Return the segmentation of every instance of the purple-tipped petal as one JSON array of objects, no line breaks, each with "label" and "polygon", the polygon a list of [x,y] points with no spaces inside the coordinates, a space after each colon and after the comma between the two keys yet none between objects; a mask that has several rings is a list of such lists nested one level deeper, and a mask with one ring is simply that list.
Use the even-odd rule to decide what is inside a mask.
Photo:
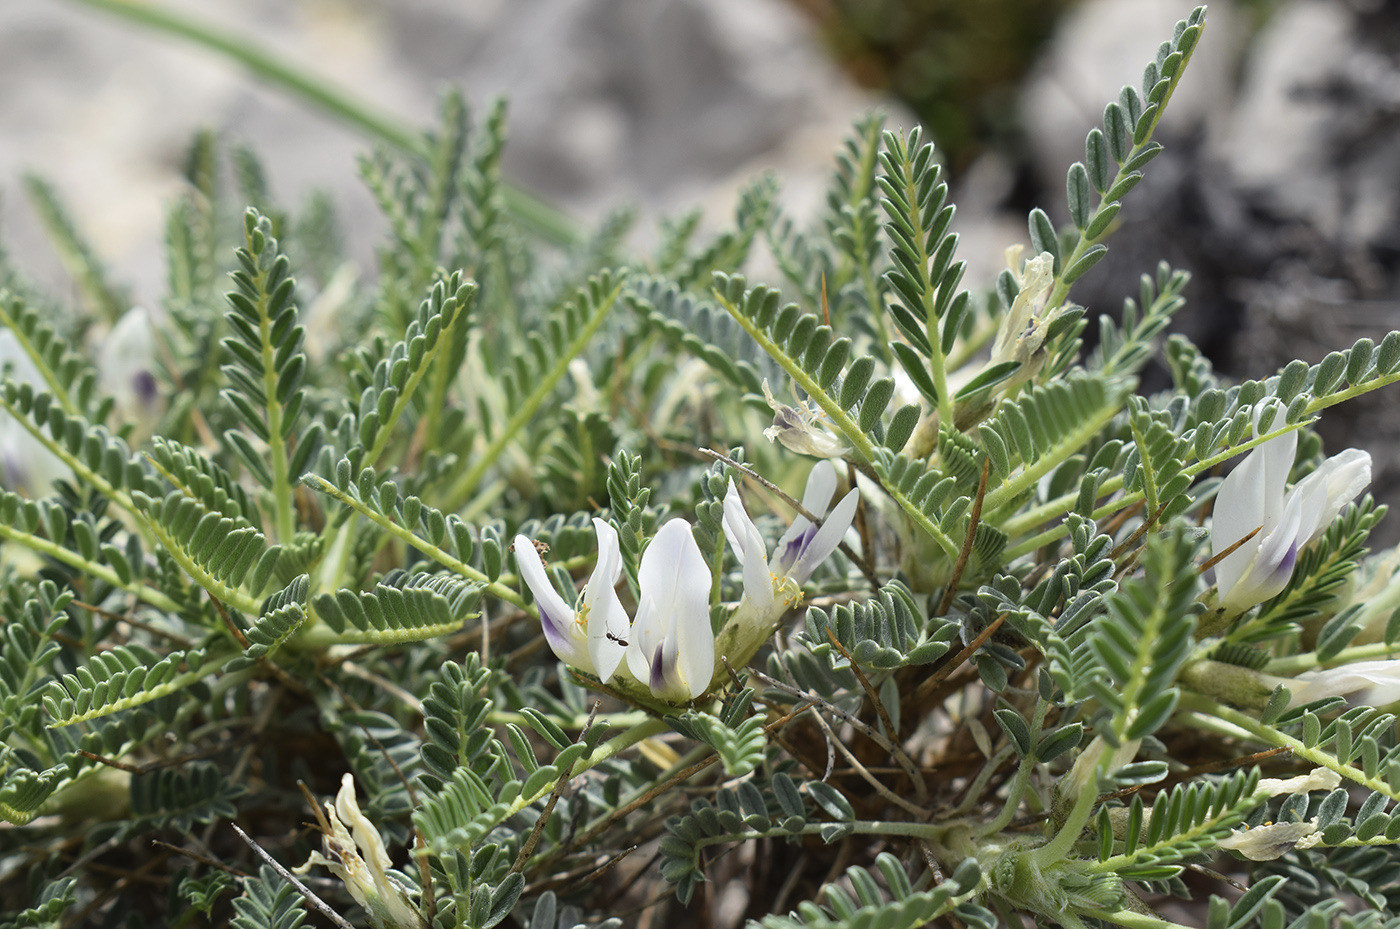
[{"label": "purple-tipped petal", "polygon": [[664,637],[661,643],[656,649],[650,667],[648,685],[654,694],[663,694],[670,689],[670,676],[667,672],[667,668],[665,660],[666,641]]},{"label": "purple-tipped petal", "polygon": [[1275,596],[1286,587],[1295,563],[1300,540],[1298,533],[1302,509],[1300,501],[1294,501],[1284,512],[1282,520],[1257,548],[1252,548],[1258,536],[1241,549],[1252,549],[1252,558],[1243,576],[1230,588],[1221,587],[1222,603],[1231,613],[1238,613]]},{"label": "purple-tipped petal", "polygon": [[546,575],[543,563],[531,540],[523,535],[516,535],[514,545],[517,567],[521,578],[534,596],[547,642],[557,657],[566,663],[593,674],[594,668],[577,622],[575,612],[558,593]]},{"label": "purple-tipped petal", "polygon": [[[781,576],[790,576],[793,567],[813,537],[816,528],[810,520],[799,513],[779,540],[774,552],[772,562],[775,573]],[[817,463],[809,474],[802,501],[803,507],[820,519],[824,517],[837,486],[835,469],[831,462],[823,460]]]},{"label": "purple-tipped petal", "polygon": [[771,563],[773,572],[780,576],[788,575],[802,552],[810,542],[817,528],[810,520],[799,514],[780,538],[773,552]]},{"label": "purple-tipped petal", "polygon": [[142,408],[154,407],[159,398],[159,386],[154,374],[147,370],[143,369],[132,375],[132,393]]},{"label": "purple-tipped petal", "polygon": [[838,548],[843,537],[852,524],[859,502],[859,490],[853,487],[842,499],[825,519],[822,525],[802,551],[788,575],[799,584],[805,583],[818,566]]},{"label": "purple-tipped petal", "polygon": [[[650,679],[659,647],[675,650],[662,661],[668,677],[665,691],[652,690],[659,697],[677,702],[695,698],[707,689],[713,674],[714,642],[709,620],[710,571],[694,539],[690,525],[683,520],[673,519],[661,527],[644,554],[639,568],[640,606],[632,632],[642,643],[640,652],[635,659],[629,642],[628,666],[639,680]],[[638,673],[637,658],[646,660],[650,667],[641,668],[647,676]]]},{"label": "purple-tipped petal", "polygon": [[[775,575],[784,577],[792,575],[795,566],[818,532],[818,527],[799,515],[780,541],[778,546],[775,550],[772,564]],[[799,529],[802,531],[794,533],[792,529]]]}]

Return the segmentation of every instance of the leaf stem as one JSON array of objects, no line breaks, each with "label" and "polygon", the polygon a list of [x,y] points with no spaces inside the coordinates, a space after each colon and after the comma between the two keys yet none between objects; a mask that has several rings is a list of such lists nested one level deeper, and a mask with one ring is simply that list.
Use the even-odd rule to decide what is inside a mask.
[{"label": "leaf stem", "polygon": [[[464,286],[447,298],[455,304],[451,322],[442,328],[436,341],[417,367],[409,376],[388,416],[380,425],[375,443],[365,456],[362,467],[373,467],[393,436],[394,428],[411,402],[421,381],[439,357],[444,357],[444,350],[450,355],[452,342],[457,329],[469,311],[469,306],[476,288]],[[446,377],[435,377],[432,385],[435,395],[431,396],[428,411],[433,417],[433,432],[436,439],[436,426],[440,415],[446,388]],[[442,382],[442,393],[437,395],[438,380]]]},{"label": "leaf stem", "polygon": [[483,584],[490,594],[534,615],[534,611],[528,606],[520,594],[498,582],[492,582],[487,575],[461,560],[420,538],[416,534],[346,493],[341,492],[334,484],[319,475],[309,474],[303,480],[310,486],[354,510],[405,544],[414,548],[445,567],[473,581]]},{"label": "leaf stem", "polygon": [[26,334],[24,329],[16,324],[16,320],[9,311],[9,302],[0,298],[0,323],[10,330],[22,349],[39,371],[50,391],[69,415],[81,415],[66,389],[48,364],[46,358],[33,344]]},{"label": "leaf stem", "polygon": [[[979,829],[979,835],[988,836],[996,834],[1007,827],[1012,821],[1021,804],[1028,786],[1030,775],[1035,765],[1032,758],[1023,758],[1010,784],[1004,806],[996,818]],[[1042,728],[1049,703],[1043,699],[1037,698],[1031,728],[1031,732],[1039,732]]]},{"label": "leaf stem", "polygon": [[38,553],[52,558],[99,579],[113,587],[127,592],[156,608],[174,614],[180,613],[180,605],[158,589],[136,582],[126,583],[108,566],[88,561],[79,554],[46,539],[0,524],[0,536],[17,543]]},{"label": "leaf stem", "polygon": [[267,274],[259,267],[257,310],[263,372],[263,390],[266,402],[269,455],[272,467],[275,524],[278,543],[289,544],[295,534],[296,512],[291,497],[288,456],[283,430],[284,405],[278,398],[279,373],[276,362],[276,347],[273,342],[269,305],[270,294],[266,290]]},{"label": "leaf stem", "polygon": [[[983,508],[992,513],[1014,500],[1021,494],[1033,487],[1045,476],[1074,454],[1082,450],[1087,442],[1108,424],[1120,410],[1123,396],[1110,393],[1105,399],[1104,405],[1090,417],[1084,420],[1036,462],[988,493]],[[1077,493],[1063,496],[1071,506],[1077,498]]]},{"label": "leaf stem", "polygon": [[1364,771],[1343,762],[1334,755],[1315,747],[1308,747],[1303,741],[1264,724],[1253,717],[1201,695],[1182,690],[1179,707],[1214,716],[1246,732],[1258,742],[1270,746],[1287,748],[1297,757],[1305,760],[1316,766],[1324,767],[1351,781],[1394,800],[1400,800],[1400,792],[1391,788],[1390,784],[1379,778],[1367,776]]},{"label": "leaf stem", "polygon": [[[1183,467],[1182,473],[1195,477],[1236,456],[1274,438],[1310,425],[1315,420],[1302,418],[1297,422],[1240,443],[1196,463]],[[1062,495],[1023,513],[1003,524],[1001,528],[1013,537],[1033,526],[1065,513],[1074,506],[1078,496],[1078,491]],[[1062,522],[1006,550],[1005,557],[1007,562],[1068,534],[1068,526]],[[1099,520],[1145,499],[1142,491],[1135,491],[1109,501],[1095,509],[1090,515],[1092,519]],[[1122,489],[1125,478],[1120,474],[1109,478],[1099,487],[1098,496],[1104,496]]]},{"label": "leaf stem", "polygon": [[899,182],[903,189],[901,193],[909,208],[908,220],[915,234],[910,241],[917,249],[914,263],[920,279],[917,283],[925,317],[925,327],[929,345],[930,370],[937,399],[938,420],[944,427],[952,428],[954,424],[954,403],[948,387],[946,367],[937,309],[936,293],[940,282],[932,279],[930,272],[931,256],[928,251],[926,222],[931,218],[920,214],[921,185],[915,176],[914,165],[917,155],[910,157],[906,144],[901,143],[898,148],[901,159]]},{"label": "leaf stem", "polygon": [[1191,929],[1193,928],[1152,915],[1124,909],[1110,912],[1102,911],[1084,911],[1081,915],[1113,923],[1134,929]]},{"label": "leaf stem", "polygon": [[[1125,169],[1151,142],[1154,133],[1199,43],[1199,34],[1190,50],[1182,56],[1166,93],[1160,102],[1147,132],[1140,143],[1135,143],[1127,153],[1112,182],[1105,190],[1110,191],[1134,172],[1129,172]],[[1092,218],[1084,229],[1079,230],[1079,236],[1069,256],[1060,263],[1056,281],[1047,300],[1045,314],[1059,307],[1068,296],[1073,283],[1064,280],[1064,272],[1073,267],[1086,252],[1108,235],[1109,229],[1092,239],[1087,236],[1087,229],[1094,224]],[[1110,204],[1101,197],[1099,205],[1095,211],[1095,218]],[[1203,31],[1205,23],[1203,19],[1198,28]],[[1130,126],[1129,130],[1130,136],[1136,127]],[[1121,199],[1112,202],[1121,204]]]},{"label": "leaf stem", "polygon": [[625,277],[618,273],[613,287],[593,309],[593,315],[582,327],[575,337],[547,371],[543,372],[538,382],[498,434],[476,458],[472,465],[450,489],[448,496],[452,509],[458,509],[469,500],[488,470],[500,456],[509,442],[527,425],[567,372],[569,363],[586,348],[616,302],[625,284]]}]

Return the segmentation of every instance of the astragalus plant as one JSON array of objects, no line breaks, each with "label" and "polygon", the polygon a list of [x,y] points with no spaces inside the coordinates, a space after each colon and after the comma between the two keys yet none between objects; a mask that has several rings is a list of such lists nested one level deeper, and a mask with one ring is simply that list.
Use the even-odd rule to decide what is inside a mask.
[{"label": "astragalus plant", "polygon": [[[785,218],[769,179],[747,189],[730,230],[701,241],[694,214],[670,223],[654,254],[629,254],[622,216],[584,237],[541,222],[500,181],[504,108],[475,121],[452,94],[434,131],[365,158],[362,172],[388,220],[376,278],[358,281],[338,253],[334,212],[322,201],[294,213],[268,198],[256,159],[201,136],[190,149],[187,194],[169,207],[167,292],[160,305],[133,311],[42,181],[28,190],[76,272],[75,306],[36,293],[13,263],[3,269],[4,573],[0,615],[0,925],[449,927],[733,924],[745,917],[770,927],[1061,926],[1398,926],[1400,758],[1391,705],[1400,700],[1400,553],[1368,556],[1370,458],[1354,449],[1325,459],[1312,426],[1329,407],[1400,379],[1400,332],[1233,385],[1169,325],[1188,293],[1186,272],[1153,267],[1085,352],[1086,309],[1071,302],[1073,284],[1103,258],[1119,207],[1162,148],[1151,136],[1204,30],[1198,9],[1107,109],[1067,177],[1069,225],[1038,211],[995,282],[965,282],[941,169],[922,135],[863,120],[838,156],[825,212],[808,230]],[[754,284],[741,271],[753,250],[766,247],[784,279]],[[1140,394],[1138,373],[1159,358],[1173,386]]]}]

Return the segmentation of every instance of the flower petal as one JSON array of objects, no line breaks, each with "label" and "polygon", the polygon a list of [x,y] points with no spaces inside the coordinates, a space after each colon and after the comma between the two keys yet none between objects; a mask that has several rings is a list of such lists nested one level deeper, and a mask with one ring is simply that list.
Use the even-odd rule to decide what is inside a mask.
[{"label": "flower petal", "polygon": [[591,673],[594,671],[586,646],[576,631],[577,625],[575,612],[558,593],[547,577],[542,561],[531,540],[523,535],[517,535],[513,541],[517,566],[520,576],[535,598],[547,643],[558,658],[568,664]]},{"label": "flower petal", "polygon": [[[1263,461],[1263,472],[1262,477],[1265,505],[1263,525],[1265,534],[1269,532],[1282,514],[1285,487],[1296,456],[1297,434],[1296,429],[1266,442],[1256,449]],[[1276,410],[1267,426],[1260,421],[1256,425],[1256,434],[1264,434],[1281,425],[1282,411]]]},{"label": "flower petal", "polygon": [[723,530],[743,568],[744,584],[744,594],[760,612],[765,612],[771,607],[773,599],[772,582],[764,541],[756,526],[748,515],[735,485],[731,479],[723,504]]},{"label": "flower petal", "polygon": [[616,530],[608,523],[596,517],[592,520],[598,540],[598,558],[584,595],[584,602],[587,613],[588,649],[594,672],[602,682],[607,683],[624,657],[626,637],[628,633],[628,619],[615,589],[622,568],[619,539]]},{"label": "flower petal", "polygon": [[638,681],[649,682],[653,664],[666,632],[661,616],[647,590],[643,589],[639,596],[636,614],[626,638],[628,643],[625,655],[629,672]]},{"label": "flower petal", "polygon": [[1347,449],[1321,463],[1315,471],[1299,482],[1294,491],[1312,498],[1319,498],[1313,524],[1304,520],[1300,532],[1307,542],[1321,536],[1343,508],[1357,496],[1370,482],[1372,474],[1371,456],[1366,452],[1356,449]]},{"label": "flower petal", "polygon": [[648,684],[654,695],[663,696],[667,695],[673,688],[675,661],[675,651],[673,642],[670,651],[670,664],[667,663],[667,639],[663,637],[660,645],[656,648],[650,668],[648,680]]},{"label": "flower petal", "polygon": [[1382,659],[1353,663],[1322,671],[1307,672],[1297,676],[1304,686],[1293,689],[1293,706],[1333,696],[1346,696],[1353,705],[1385,706],[1400,701],[1400,659]]},{"label": "flower petal", "polygon": [[[1285,509],[1282,520],[1254,551],[1246,571],[1236,584],[1222,594],[1222,604],[1231,612],[1241,612],[1280,593],[1290,579],[1300,545],[1299,529],[1303,506],[1303,498],[1295,497]],[[1250,544],[1242,547],[1241,551],[1251,548],[1257,537]]]},{"label": "flower petal", "polygon": [[859,490],[853,487],[826,517],[822,525],[802,551],[788,576],[800,584],[804,583],[821,563],[835,551],[854,519],[859,502]]},{"label": "flower petal", "polygon": [[[775,573],[781,576],[788,576],[815,534],[814,523],[799,513],[779,540],[772,559]],[[802,506],[819,518],[824,517],[837,487],[837,479],[834,467],[830,461],[820,461],[810,472],[803,496]]]},{"label": "flower petal", "polygon": [[1297,509],[1299,514],[1298,524],[1295,535],[1299,549],[1325,528],[1324,517],[1328,506],[1324,474],[1323,478],[1309,486],[1305,480],[1291,489],[1285,499],[1285,511],[1292,507]]},{"label": "flower petal", "polygon": [[642,626],[643,657],[650,658],[652,667],[645,668],[647,675],[637,674],[629,643],[629,666],[640,680],[650,679],[660,648],[668,690],[655,695],[674,700],[694,699],[708,688],[714,671],[714,640],[709,620],[710,571],[694,539],[690,525],[681,519],[672,519],[662,526],[643,555],[638,578],[642,596],[632,635]]},{"label": "flower petal", "polygon": [[1211,541],[1212,555],[1217,556],[1258,527],[1259,534],[1220,561],[1215,568],[1218,588],[1223,598],[1228,597],[1252,566],[1258,551],[1275,527],[1284,507],[1283,490],[1296,448],[1296,433],[1290,432],[1255,448],[1223,481],[1217,493],[1212,523]]},{"label": "flower petal", "polygon": [[773,425],[763,431],[765,436],[770,441],[777,441],[793,452],[819,458],[839,457],[848,452],[849,448],[833,435],[817,425],[818,415],[815,407],[807,401],[801,401],[797,407],[791,407],[776,401],[765,379],[762,386],[765,398],[774,413]]},{"label": "flower petal", "polygon": [[1271,823],[1250,828],[1235,830],[1228,836],[1218,842],[1218,847],[1237,851],[1247,859],[1257,861],[1274,860],[1291,851],[1304,839],[1317,833],[1319,821],[1315,818],[1306,822],[1287,822]]},{"label": "flower petal", "polygon": [[362,812],[357,803],[353,774],[347,773],[342,776],[342,783],[336,797],[335,804],[340,820],[350,826],[355,843],[367,863],[374,872],[376,883],[381,881],[385,873],[392,865],[380,835],[374,825]]},{"label": "flower petal", "polygon": [[824,517],[837,488],[837,478],[834,466],[828,459],[817,463],[810,472],[805,486],[802,503],[805,508],[819,517]]}]

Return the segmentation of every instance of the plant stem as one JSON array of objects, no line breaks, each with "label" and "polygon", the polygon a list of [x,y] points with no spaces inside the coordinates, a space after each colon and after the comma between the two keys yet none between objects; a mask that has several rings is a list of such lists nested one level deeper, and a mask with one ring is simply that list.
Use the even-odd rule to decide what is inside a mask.
[{"label": "plant stem", "polygon": [[1197,694],[1183,690],[1179,706],[1214,716],[1245,731],[1258,742],[1270,746],[1288,748],[1294,755],[1320,767],[1324,767],[1351,781],[1394,800],[1400,800],[1400,791],[1395,790],[1385,781],[1377,777],[1369,777],[1361,770],[1341,761],[1334,755],[1319,748],[1306,746],[1303,741],[1264,724],[1249,715]]},{"label": "plant stem", "polygon": [[1400,643],[1375,642],[1343,649],[1325,662],[1319,662],[1315,651],[1277,658],[1269,662],[1264,669],[1267,673],[1282,676],[1287,676],[1316,669],[1324,664],[1331,668],[1357,661],[1392,657],[1400,653]]},{"label": "plant stem", "polygon": [[[1299,421],[1242,442],[1196,463],[1183,467],[1182,473],[1195,477],[1240,454],[1279,436],[1311,425],[1312,419],[1300,419]],[[1013,537],[1043,522],[1066,513],[1074,507],[1078,495],[1076,491],[1063,495],[1025,512],[1001,525],[1002,530]],[[1068,534],[1068,525],[1061,523],[1008,549],[1004,556],[1007,562]],[[1136,491],[1114,499],[1096,508],[1090,515],[1092,519],[1098,520],[1144,500],[1144,492]],[[1124,477],[1120,474],[1109,478],[1099,487],[1098,496],[1104,496],[1122,489]]]},{"label": "plant stem", "polygon": [[180,613],[180,606],[160,590],[135,581],[123,583],[115,571],[104,565],[88,561],[79,554],[41,537],[23,532],[0,523],[0,536],[38,553],[52,558],[99,579],[113,587],[127,592],[156,608],[172,614]]},{"label": "plant stem", "polygon": [[515,591],[499,582],[492,582],[485,574],[440,548],[420,538],[413,532],[346,493],[341,492],[336,486],[319,475],[308,474],[305,480],[311,486],[354,510],[405,544],[417,550],[447,568],[466,578],[483,585],[492,596],[510,603],[534,615],[534,610],[526,605],[524,598]]},{"label": "plant stem", "polygon": [[269,294],[265,288],[266,276],[260,271],[257,283],[259,292],[258,308],[263,374],[263,389],[266,401],[269,455],[272,467],[275,524],[278,543],[289,544],[295,534],[296,512],[292,501],[287,448],[283,433],[284,404],[278,399],[279,372],[276,365],[276,349],[272,340],[272,323],[268,312]]},{"label": "plant stem", "polygon": [[585,322],[569,345],[561,352],[547,371],[542,372],[539,381],[500,431],[476,458],[472,465],[452,487],[448,495],[451,509],[459,509],[469,500],[488,470],[500,456],[507,445],[529,422],[568,371],[568,366],[590,343],[618,298],[625,284],[625,277],[618,275],[611,291],[603,297],[593,309],[592,317]]},{"label": "plant stem", "polygon": [[1124,909],[1111,912],[1093,911],[1084,913],[1083,915],[1135,929],[1190,929],[1192,928],[1151,915]]},{"label": "plant stem", "polygon": [[[1036,462],[988,493],[984,505],[985,510],[992,513],[1034,486],[1045,476],[1074,454],[1083,450],[1085,444],[1115,417],[1121,408],[1122,396],[1110,393],[1102,407],[1092,416],[1082,422]],[[1068,496],[1071,507],[1077,499],[1077,493]]]},{"label": "plant stem", "polygon": [[[984,836],[994,835],[1010,824],[1019,808],[1025,795],[1034,764],[1031,758],[1023,758],[1009,786],[1006,802],[996,818],[977,831]],[[1037,698],[1030,729],[1032,733],[1041,731],[1049,704],[1043,699]]]},{"label": "plant stem", "polygon": [[5,301],[0,301],[0,322],[11,332],[21,348],[41,374],[51,393],[69,415],[81,415],[68,392],[48,363],[45,355],[38,350],[27,336],[24,329],[18,326]]}]

